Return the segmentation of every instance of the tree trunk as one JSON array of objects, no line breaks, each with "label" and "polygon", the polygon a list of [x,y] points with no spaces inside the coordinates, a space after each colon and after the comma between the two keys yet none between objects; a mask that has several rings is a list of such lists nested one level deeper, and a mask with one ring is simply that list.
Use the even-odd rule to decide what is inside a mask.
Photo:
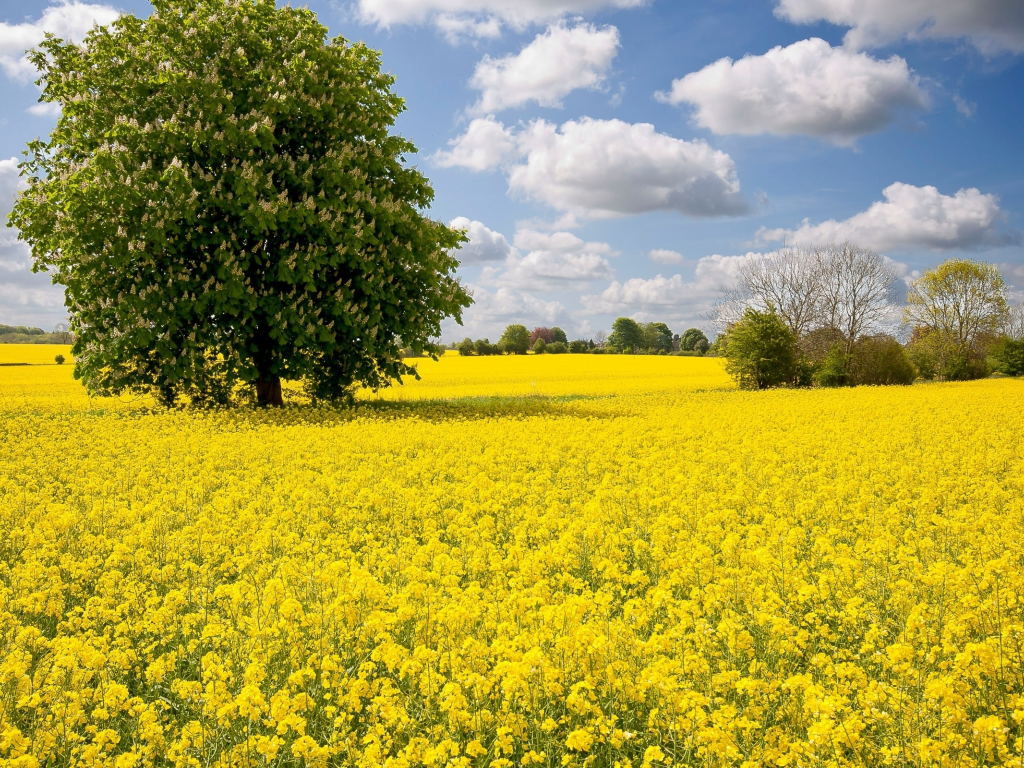
[{"label": "tree trunk", "polygon": [[276,376],[266,376],[256,381],[255,388],[256,388],[257,404],[260,406],[282,406],[283,402],[281,384],[280,378]]}]

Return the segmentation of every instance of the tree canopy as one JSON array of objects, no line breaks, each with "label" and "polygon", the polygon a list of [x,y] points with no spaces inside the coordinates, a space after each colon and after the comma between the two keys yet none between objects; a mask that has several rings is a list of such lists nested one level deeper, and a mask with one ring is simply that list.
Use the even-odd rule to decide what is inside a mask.
[{"label": "tree canopy", "polygon": [[156,389],[169,404],[181,395],[220,400],[239,382],[252,384],[261,403],[279,403],[281,378],[304,380],[313,396],[333,399],[356,382],[376,388],[415,371],[402,362],[401,348],[431,352],[443,318],[460,315],[472,301],[455,276],[457,248],[465,236],[424,215],[434,196],[427,179],[404,160],[416,147],[390,131],[403,106],[373,49],[328,36],[312,12],[261,0],[156,0],[147,20],[127,14],[75,46],[50,36],[29,56],[41,74],[42,101],[59,105],[63,113],[49,138],[31,142],[21,171],[29,183],[9,219],[32,249],[36,271],[48,271],[63,286],[75,337],[76,373],[93,392]]},{"label": "tree canopy", "polygon": [[772,305],[765,311],[747,308],[739,321],[732,325],[727,332],[725,342],[726,368],[743,388],[764,389],[785,383],[794,376],[796,369],[796,337],[784,319]]},{"label": "tree canopy", "polygon": [[509,354],[526,354],[530,346],[530,332],[524,325],[518,324],[510,324],[505,330],[499,341],[499,347]]},{"label": "tree canopy", "polygon": [[622,351],[632,353],[644,346],[644,332],[641,326],[632,318],[620,317],[613,322],[612,331],[608,338],[608,343]]}]

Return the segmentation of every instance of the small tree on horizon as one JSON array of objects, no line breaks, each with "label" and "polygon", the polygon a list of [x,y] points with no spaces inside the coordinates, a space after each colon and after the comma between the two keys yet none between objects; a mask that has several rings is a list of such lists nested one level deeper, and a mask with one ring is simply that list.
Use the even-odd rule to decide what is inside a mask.
[{"label": "small tree on horizon", "polygon": [[498,345],[502,351],[508,354],[526,354],[530,347],[530,333],[524,325],[520,324],[512,324],[507,326],[500,339]]},{"label": "small tree on horizon", "polygon": [[334,400],[356,383],[377,389],[416,371],[402,361],[402,348],[433,354],[442,319],[460,316],[472,300],[454,275],[458,263],[453,253],[466,236],[424,215],[434,196],[427,179],[404,160],[416,147],[391,131],[405,104],[392,90],[394,78],[381,72],[379,52],[328,35],[311,11],[266,0],[155,0],[148,19],[126,14],[106,28],[95,28],[79,46],[49,36],[28,56],[40,72],[41,101],[61,107],[61,116],[49,137],[30,142],[22,173],[29,183],[9,219],[32,249],[35,271],[49,271],[65,289],[79,377],[93,393],[155,390],[167,405],[186,394],[196,400],[226,400],[236,382],[251,385],[260,404],[281,404],[281,379],[303,380],[312,396]]},{"label": "small tree on horizon", "polygon": [[639,324],[631,318],[625,317],[619,317],[614,321],[612,333],[608,337],[607,342],[622,352],[633,353],[642,348],[644,341],[644,335],[643,330]]},{"label": "small tree on horizon", "polygon": [[695,328],[689,328],[681,336],[679,342],[679,349],[685,351],[695,351],[695,347],[698,342],[702,340],[706,344],[708,341],[707,337],[701,329]]}]

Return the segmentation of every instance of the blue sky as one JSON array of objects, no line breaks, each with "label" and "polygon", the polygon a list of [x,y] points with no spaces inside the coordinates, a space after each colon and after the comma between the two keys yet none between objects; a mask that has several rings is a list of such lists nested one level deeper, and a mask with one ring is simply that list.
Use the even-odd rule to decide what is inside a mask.
[{"label": "blue sky", "polygon": [[[419,147],[418,163],[437,189],[433,215],[468,229],[471,239],[460,272],[477,299],[460,328],[449,322],[443,338],[497,337],[508,322],[563,326],[571,335],[588,337],[620,315],[667,322],[677,333],[694,324],[712,330],[704,315],[743,261],[784,245],[849,239],[891,257],[904,280],[952,255],[983,259],[1000,265],[1018,301],[1024,298],[1024,4],[1017,0],[725,0],[697,4],[652,0],[315,0],[309,4],[331,31],[378,48],[408,107],[397,128]],[[34,108],[38,94],[20,54],[46,30],[79,38],[94,18],[107,22],[119,12],[149,13],[141,0],[62,4],[29,0],[0,10],[0,213],[7,214],[17,183],[14,161],[30,138],[47,133],[56,119]],[[28,271],[29,254],[10,229],[0,232],[0,322],[52,326],[64,318],[62,290]]]}]

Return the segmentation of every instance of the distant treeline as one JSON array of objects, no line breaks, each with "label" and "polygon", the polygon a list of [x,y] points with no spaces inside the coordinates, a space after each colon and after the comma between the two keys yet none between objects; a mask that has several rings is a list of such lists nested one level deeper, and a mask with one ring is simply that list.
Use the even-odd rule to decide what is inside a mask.
[{"label": "distant treeline", "polygon": [[508,325],[497,344],[491,344],[488,339],[473,340],[468,337],[461,342],[452,343],[449,347],[464,356],[482,356],[508,354],[526,354],[529,350],[536,354],[636,354],[703,355],[709,350],[709,343],[703,331],[696,328],[690,328],[681,335],[673,333],[665,323],[655,322],[641,324],[630,318],[620,317],[614,322],[612,334],[607,335],[599,331],[594,338],[569,341],[565,331],[560,328],[537,327],[531,332],[522,324]]},{"label": "distant treeline", "polygon": [[71,344],[74,339],[66,324],[60,324],[51,332],[47,332],[38,327],[16,326],[0,324],[0,343],[7,344]]}]

